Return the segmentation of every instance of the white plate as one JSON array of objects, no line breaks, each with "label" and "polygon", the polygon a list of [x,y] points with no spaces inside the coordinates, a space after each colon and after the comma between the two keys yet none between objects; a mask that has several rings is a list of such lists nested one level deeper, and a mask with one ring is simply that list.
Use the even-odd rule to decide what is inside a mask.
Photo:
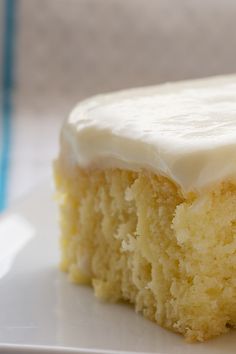
[{"label": "white plate", "polygon": [[58,232],[56,207],[52,201],[52,187],[48,181],[0,218],[0,353],[89,353],[138,352],[168,354],[223,354],[235,353],[236,343],[236,331],[232,331],[228,334],[202,344],[186,344],[182,337],[163,329],[134,312],[132,307],[127,305],[103,303],[94,297],[92,290],[88,287],[74,285],[68,282],[65,274],[60,273],[57,267],[59,257],[58,246]]}]

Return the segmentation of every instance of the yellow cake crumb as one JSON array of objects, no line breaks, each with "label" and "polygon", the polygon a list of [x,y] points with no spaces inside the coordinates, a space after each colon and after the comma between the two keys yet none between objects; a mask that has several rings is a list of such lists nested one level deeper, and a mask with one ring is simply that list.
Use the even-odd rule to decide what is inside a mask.
[{"label": "yellow cake crumb", "polygon": [[229,182],[222,183],[213,191],[183,196],[180,189],[169,179],[144,170],[137,172],[119,169],[87,170],[76,167],[72,170],[66,169],[60,158],[55,165],[55,177],[59,198],[61,217],[61,269],[67,272],[73,282],[91,284],[94,288],[97,297],[112,301],[126,300],[134,304],[137,311],[141,311],[145,316],[164,327],[184,335],[188,341],[203,341],[227,331],[230,326],[236,325],[236,184]]}]

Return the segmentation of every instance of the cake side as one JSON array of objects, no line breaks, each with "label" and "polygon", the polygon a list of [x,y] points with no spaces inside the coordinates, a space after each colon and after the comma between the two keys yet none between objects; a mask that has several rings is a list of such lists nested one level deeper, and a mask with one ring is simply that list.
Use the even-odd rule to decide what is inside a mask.
[{"label": "cake side", "polygon": [[184,196],[178,186],[168,178],[143,170],[138,172],[119,169],[82,169],[77,166],[68,170],[61,157],[56,164],[55,173],[61,211],[61,243],[62,257],[61,268],[69,274],[69,278],[76,283],[91,283],[98,297],[114,301],[126,300],[134,304],[137,311],[141,311],[147,317],[164,327],[182,334],[190,341],[196,340],[201,341],[223,333],[236,324],[236,285],[234,278],[236,267],[235,221],[236,217],[236,185],[230,182],[223,183],[214,191],[204,194]]}]

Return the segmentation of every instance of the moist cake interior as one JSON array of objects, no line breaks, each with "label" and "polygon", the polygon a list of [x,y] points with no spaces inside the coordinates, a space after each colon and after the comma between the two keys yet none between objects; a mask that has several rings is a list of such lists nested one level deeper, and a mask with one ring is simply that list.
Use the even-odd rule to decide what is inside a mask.
[{"label": "moist cake interior", "polygon": [[217,189],[201,196],[191,194],[184,198],[179,188],[167,178],[147,171],[134,172],[120,169],[90,170],[76,168],[68,174],[68,169],[58,162],[55,168],[56,182],[59,193],[58,198],[61,210],[61,249],[62,253],[61,270],[68,272],[71,282],[91,284],[94,288],[96,296],[111,301],[126,300],[134,304],[137,311],[141,311],[144,315],[162,326],[183,334],[190,341],[197,340],[201,341],[228,331],[228,327],[236,325],[236,283],[235,279],[236,269],[236,185],[232,183],[221,184]]}]

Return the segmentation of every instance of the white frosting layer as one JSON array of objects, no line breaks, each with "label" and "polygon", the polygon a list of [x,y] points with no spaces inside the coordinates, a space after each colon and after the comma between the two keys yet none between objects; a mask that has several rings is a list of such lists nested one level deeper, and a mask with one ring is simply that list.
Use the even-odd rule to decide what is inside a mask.
[{"label": "white frosting layer", "polygon": [[181,186],[184,192],[200,189],[225,179],[236,177],[236,76],[226,76],[213,78],[160,85],[160,86],[135,89],[94,97],[79,104],[73,111],[62,130],[62,138],[69,147],[70,159],[82,167],[97,167],[106,168],[115,167],[131,169],[150,169],[155,172],[168,176]]}]

